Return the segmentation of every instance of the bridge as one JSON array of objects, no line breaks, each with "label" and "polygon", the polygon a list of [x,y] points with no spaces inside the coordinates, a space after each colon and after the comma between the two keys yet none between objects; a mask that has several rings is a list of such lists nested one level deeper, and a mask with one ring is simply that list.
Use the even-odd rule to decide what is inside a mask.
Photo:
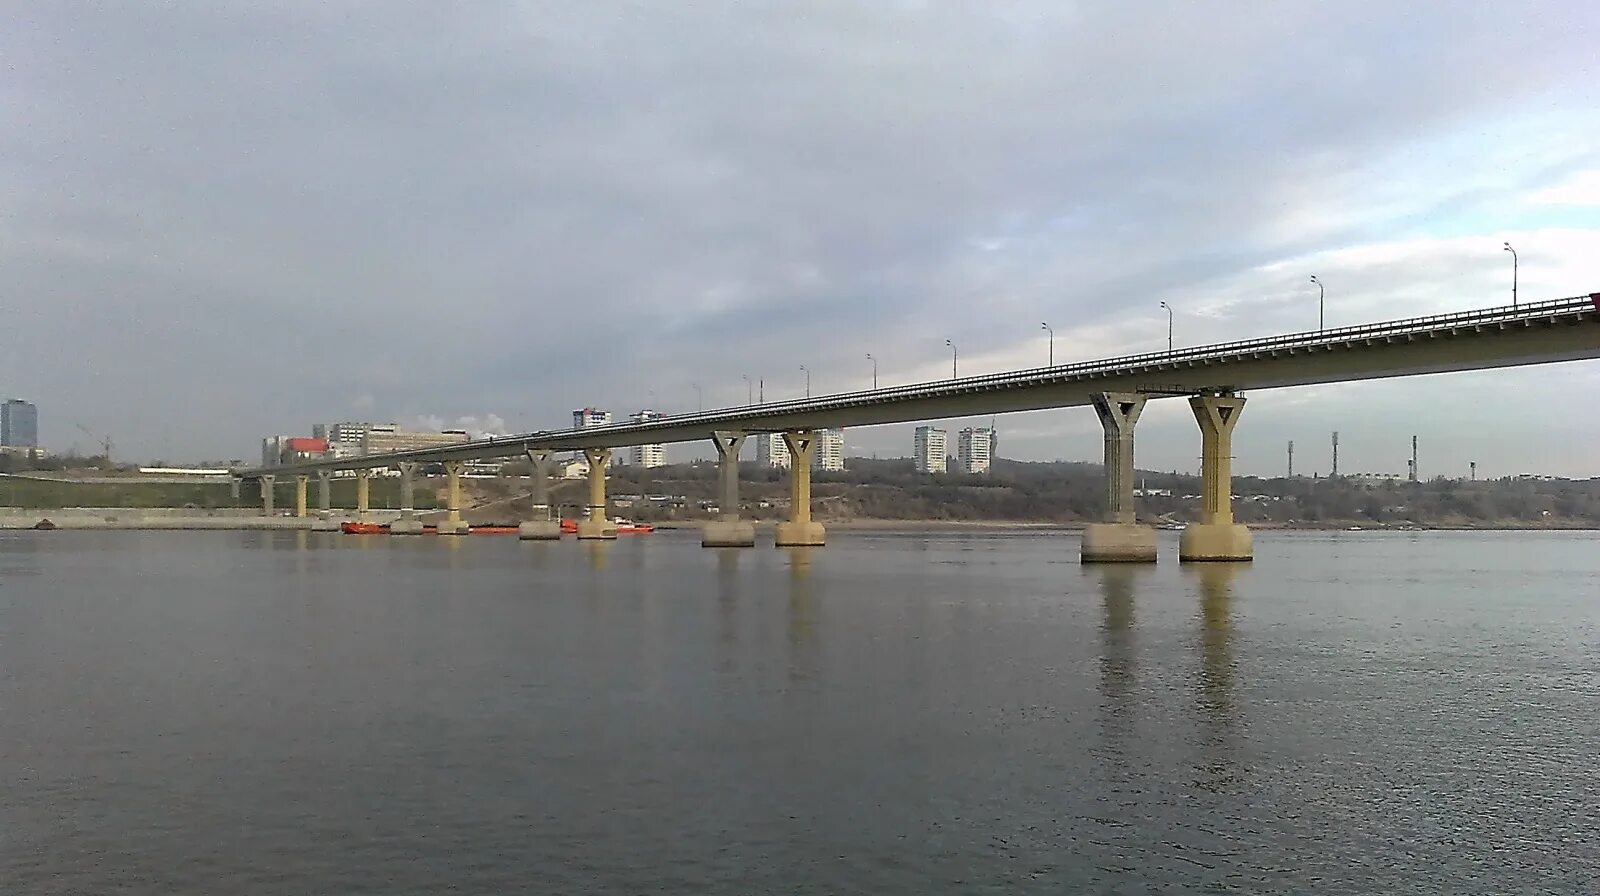
[{"label": "bridge", "polygon": [[1149,562],[1157,556],[1154,531],[1135,520],[1133,434],[1144,405],[1151,398],[1187,397],[1202,435],[1202,520],[1187,527],[1180,540],[1181,561],[1251,559],[1251,533],[1233,520],[1231,505],[1231,437],[1245,402],[1243,391],[1600,358],[1600,293],[1551,301],[1421,317],[985,375],[668,416],[658,420],[496,437],[437,447],[233,471],[237,480],[261,480],[265,511],[272,513],[272,483],[279,474],[296,476],[296,513],[306,516],[309,478],[319,478],[321,510],[329,512],[329,478],[337,469],[356,472],[358,519],[369,513],[367,481],[374,469],[397,468],[401,475],[401,518],[390,527],[395,534],[423,531],[412,506],[412,484],[419,464],[443,464],[448,482],[445,520],[436,530],[444,535],[466,532],[461,516],[460,477],[464,461],[526,455],[533,463],[533,518],[521,526],[524,538],[559,538],[559,522],[550,518],[548,480],[553,452],[581,451],[590,463],[587,517],[579,523],[579,539],[615,538],[606,514],[605,473],[612,449],[643,444],[711,441],[720,459],[720,519],[707,524],[703,541],[708,546],[753,546],[754,526],[738,517],[738,453],[748,433],[782,434],[790,453],[790,519],[777,526],[778,546],[822,545],[826,530],[810,516],[810,472],[815,430],[1091,405],[1103,424],[1108,487],[1107,516],[1084,531],[1082,557],[1085,562]]}]

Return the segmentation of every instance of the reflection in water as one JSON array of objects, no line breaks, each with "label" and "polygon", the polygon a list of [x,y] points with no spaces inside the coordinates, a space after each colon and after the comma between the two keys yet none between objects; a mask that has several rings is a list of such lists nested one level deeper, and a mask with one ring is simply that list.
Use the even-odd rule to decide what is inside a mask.
[{"label": "reflection in water", "polygon": [[[740,556],[747,548],[715,548],[717,555],[717,608],[719,644],[730,649],[737,641],[738,573]],[[731,667],[733,654],[731,650],[723,654],[721,666],[725,670]]]},{"label": "reflection in water", "polygon": [[35,576],[39,574],[37,559],[41,538],[51,536],[32,533],[12,533],[0,531],[0,578],[10,575],[22,575]]},{"label": "reflection in water", "polygon": [[1233,580],[1244,566],[1234,563],[1200,563],[1185,568],[1186,573],[1197,581],[1199,589],[1201,652],[1197,700],[1202,728],[1201,787],[1213,790],[1222,789],[1237,782],[1237,710],[1234,699],[1236,665],[1231,648],[1231,609]]},{"label": "reflection in water", "polygon": [[528,565],[536,569],[544,569],[549,562],[552,543],[544,540],[532,540],[522,541],[518,540],[528,560]]},{"label": "reflection in water", "polygon": [[1101,675],[1102,708],[1108,736],[1125,737],[1131,733],[1132,700],[1137,687],[1136,675],[1134,633],[1135,611],[1134,598],[1138,577],[1149,571],[1135,564],[1106,564],[1098,567],[1103,600]]},{"label": "reflection in water", "polygon": [[786,552],[789,571],[788,627],[790,647],[790,678],[814,678],[817,672],[814,639],[816,625],[811,576],[813,557],[813,547],[791,547],[782,549]]},{"label": "reflection in water", "polygon": [[584,543],[589,565],[592,570],[602,570],[606,568],[608,555],[611,547],[611,542],[603,539],[584,540]]}]

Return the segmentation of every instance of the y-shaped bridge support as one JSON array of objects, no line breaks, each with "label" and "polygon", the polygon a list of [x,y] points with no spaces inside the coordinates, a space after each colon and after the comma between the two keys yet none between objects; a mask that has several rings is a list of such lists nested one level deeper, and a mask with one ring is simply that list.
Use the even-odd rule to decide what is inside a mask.
[{"label": "y-shaped bridge support", "polygon": [[271,517],[275,515],[274,501],[275,497],[275,474],[262,474],[257,481],[260,490],[264,516]]},{"label": "y-shaped bridge support", "polygon": [[1107,520],[1086,526],[1082,536],[1081,562],[1156,562],[1156,542],[1154,530],[1150,526],[1137,524],[1133,492],[1134,474],[1134,427],[1147,399],[1145,395],[1134,393],[1100,393],[1093,396],[1093,404],[1104,429],[1104,461],[1108,490]]},{"label": "y-shaped bridge support", "polygon": [[617,528],[614,522],[607,518],[605,479],[612,453],[610,448],[584,448],[584,453],[589,465],[589,491],[588,518],[578,522],[577,537],[582,540],[613,539],[617,538]]},{"label": "y-shaped bridge support", "polygon": [[1231,506],[1231,435],[1246,399],[1229,394],[1195,396],[1189,401],[1202,433],[1202,510],[1200,522],[1186,527],[1180,538],[1180,561],[1247,561],[1253,559],[1253,540],[1248,528],[1234,522]]},{"label": "y-shaped bridge support", "polygon": [[552,451],[539,449],[525,449],[531,465],[530,476],[530,489],[531,511],[529,518],[519,525],[519,540],[558,540],[561,536],[560,521],[552,518],[549,502],[549,477],[552,458]]},{"label": "y-shaped bridge support", "polygon": [[462,461],[446,461],[444,465],[447,478],[447,518],[436,525],[436,532],[441,535],[466,535],[471,529],[461,516],[462,503],[460,481],[463,465]]},{"label": "y-shaped bridge support", "polygon": [[811,473],[816,437],[813,431],[784,432],[783,436],[790,455],[790,489],[791,511],[790,521],[777,524],[775,544],[779,547],[821,546],[825,544],[825,527],[811,520]]},{"label": "y-shaped bridge support", "polygon": [[719,519],[706,523],[701,544],[705,547],[753,547],[755,540],[754,524],[740,519],[738,468],[740,451],[747,434],[741,432],[719,432],[711,433],[719,459],[720,488],[719,493]]},{"label": "y-shaped bridge support", "polygon": [[295,477],[295,516],[302,519],[308,517],[308,493],[309,475],[302,474]]},{"label": "y-shaped bridge support", "polygon": [[400,502],[400,516],[391,522],[389,531],[393,535],[418,535],[424,533],[424,526],[415,514],[414,499],[415,478],[418,466],[417,462],[401,462],[396,465],[401,473]]}]

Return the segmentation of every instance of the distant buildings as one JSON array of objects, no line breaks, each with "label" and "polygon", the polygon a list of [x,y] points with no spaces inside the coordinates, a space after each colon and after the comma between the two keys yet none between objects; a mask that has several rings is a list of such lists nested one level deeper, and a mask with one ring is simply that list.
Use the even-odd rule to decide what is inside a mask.
[{"label": "distant buildings", "polygon": [[[573,429],[583,429],[602,426],[607,426],[613,423],[612,412],[590,407],[572,410]],[[613,467],[620,466],[624,463],[625,457],[623,453],[614,450],[609,465]]]},{"label": "distant buildings", "polygon": [[842,429],[822,429],[816,431],[816,438],[813,461],[813,469],[821,471],[841,471],[845,468],[844,461],[844,437]]},{"label": "distant buildings", "polygon": [[20,399],[9,399],[0,406],[0,447],[29,449],[38,448],[38,421],[36,405]]},{"label": "distant buildings", "polygon": [[572,412],[573,422],[573,429],[580,429],[609,425],[613,422],[612,415],[609,411],[600,410],[595,408],[576,409]]},{"label": "distant buildings", "polygon": [[913,457],[916,470],[923,473],[944,473],[947,469],[947,435],[945,431],[929,425],[924,425],[916,428],[914,436],[914,448]]},{"label": "distant buildings", "polygon": [[[633,466],[651,468],[664,466],[666,462],[663,444],[651,444],[631,446],[628,451],[628,463]],[[645,423],[660,420],[662,416],[659,412],[649,409],[643,409],[629,417],[631,423]]]},{"label": "distant buildings", "polygon": [[262,466],[270,466],[307,460],[338,459],[407,450],[439,447],[470,441],[466,430],[422,431],[402,431],[396,423],[380,424],[357,422],[313,425],[311,437],[281,435],[264,438],[262,444]]},{"label": "distant buildings", "polygon": [[992,428],[965,428],[959,432],[956,457],[958,471],[967,474],[987,474],[991,469],[994,432]]},{"label": "distant buildings", "polygon": [[757,434],[756,443],[756,462],[763,466],[775,468],[788,468],[791,463],[791,457],[786,444],[781,434],[767,433]]}]

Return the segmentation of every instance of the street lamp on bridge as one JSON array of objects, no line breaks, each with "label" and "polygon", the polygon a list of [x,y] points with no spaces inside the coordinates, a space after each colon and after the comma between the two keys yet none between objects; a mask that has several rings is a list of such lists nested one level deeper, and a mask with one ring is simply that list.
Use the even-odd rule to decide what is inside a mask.
[{"label": "street lamp on bridge", "polygon": [[957,378],[957,371],[958,349],[951,339],[946,339],[946,345],[952,348],[952,379]]},{"label": "street lamp on bridge", "polygon": [[866,356],[868,360],[872,362],[872,368],[873,372],[872,376],[873,390],[878,389],[878,363],[874,356],[869,352]]},{"label": "street lamp on bridge", "polygon": [[1170,353],[1173,349],[1173,310],[1167,302],[1163,301],[1159,305],[1166,310],[1169,318],[1168,337],[1168,350]]},{"label": "street lamp on bridge", "polygon": [[1053,330],[1048,323],[1042,321],[1041,325],[1043,329],[1047,331],[1048,335],[1048,343],[1049,347],[1048,354],[1048,366],[1053,367]]},{"label": "street lamp on bridge", "polygon": [[810,374],[808,369],[805,365],[801,365],[800,369],[805,375],[805,397],[809,400],[811,393],[811,389]]},{"label": "street lamp on bridge", "polygon": [[1513,258],[1513,274],[1512,307],[1515,309],[1518,303],[1517,295],[1518,283],[1518,257],[1516,251],[1509,242],[1504,242],[1504,250],[1510,252]]},{"label": "street lamp on bridge", "polygon": [[1325,329],[1325,318],[1324,314],[1325,302],[1325,293],[1324,286],[1316,274],[1310,277],[1311,282],[1317,285],[1319,289],[1319,331]]}]

